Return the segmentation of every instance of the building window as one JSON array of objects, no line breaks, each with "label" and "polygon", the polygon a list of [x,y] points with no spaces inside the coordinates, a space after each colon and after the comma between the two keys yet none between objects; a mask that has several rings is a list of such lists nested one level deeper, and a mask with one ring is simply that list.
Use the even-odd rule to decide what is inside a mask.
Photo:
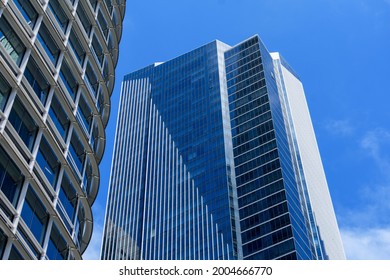
[{"label": "building window", "polygon": [[113,0],[105,0],[105,3],[109,12],[110,15],[113,9],[112,2],[112,1]]},{"label": "building window", "polygon": [[49,111],[49,114],[58,131],[64,140],[65,140],[70,124],[70,121],[66,113],[63,108],[63,106],[58,100],[56,96],[54,94]]},{"label": "building window", "polygon": [[92,41],[92,48],[93,52],[96,56],[96,57],[100,64],[100,66],[102,65],[104,57],[103,49],[96,36],[94,34]]},{"label": "building window", "polygon": [[70,68],[66,61],[65,60],[62,64],[59,77],[60,76],[68,91],[68,92],[73,100],[75,99],[78,87],[78,83]]},{"label": "building window", "polygon": [[65,32],[69,22],[69,19],[64,10],[58,1],[59,0],[50,0],[49,3],[49,7],[52,12],[54,15],[63,32]]},{"label": "building window", "polygon": [[17,202],[24,178],[20,170],[7,154],[1,146],[0,149],[0,188],[1,192],[5,195],[11,204],[16,207]]},{"label": "building window", "polygon": [[73,51],[80,65],[82,65],[85,57],[86,55],[86,53],[78,37],[74,31],[73,29],[70,34],[69,41],[69,45],[70,47]]},{"label": "building window", "polygon": [[24,53],[26,49],[24,45],[20,39],[7,21],[3,15],[1,18],[0,16],[0,43],[4,48],[14,62],[19,66],[22,60],[23,56]]},{"label": "building window", "polygon": [[114,12],[112,14],[112,18],[114,26],[117,27],[118,25],[118,18],[116,10],[114,10]]},{"label": "building window", "polygon": [[96,8],[98,0],[90,0],[90,3],[94,11]]},{"label": "building window", "polygon": [[75,189],[69,178],[65,172],[62,181],[59,196],[59,201],[61,205],[69,219],[73,222],[75,212],[77,204],[77,194]]},{"label": "building window", "polygon": [[104,94],[101,86],[99,89],[99,93],[97,102],[96,104],[100,114],[102,117],[103,118],[105,114],[106,110],[105,102],[104,98]]},{"label": "building window", "polygon": [[70,158],[71,165],[72,167],[76,167],[76,168],[80,174],[81,173],[83,166],[85,158],[85,152],[84,147],[79,137],[76,132],[73,132],[71,140],[69,147],[69,153],[68,158]]},{"label": "building window", "polygon": [[46,209],[41,201],[31,187],[29,187],[26,196],[24,204],[22,209],[21,216],[23,220],[34,236],[38,242],[42,245],[44,240],[46,230],[49,219],[49,215]]},{"label": "building window", "polygon": [[84,235],[86,226],[85,219],[85,212],[84,208],[81,203],[79,209],[77,216],[75,228],[75,232],[76,234],[74,240],[79,249],[81,248],[82,239]]},{"label": "building window", "polygon": [[109,26],[102,13],[100,9],[99,10],[97,18],[98,24],[101,30],[105,37],[106,39],[109,31]]},{"label": "building window", "polygon": [[31,3],[31,1],[25,0],[14,0],[14,2],[17,7],[24,18],[31,28],[34,28],[36,21],[38,17],[38,14],[35,9]]},{"label": "building window", "polygon": [[53,224],[52,230],[51,232],[47,250],[46,254],[49,259],[52,260],[66,260],[68,257],[69,250],[68,249],[67,243],[55,224]]},{"label": "building window", "polygon": [[0,259],[2,259],[4,250],[7,242],[7,237],[4,232],[0,229]]},{"label": "building window", "polygon": [[38,41],[40,42],[46,53],[52,62],[54,66],[56,65],[59,57],[60,51],[60,50],[50,32],[47,28],[46,25],[42,24],[39,30],[37,37]]},{"label": "building window", "polygon": [[92,167],[89,158],[87,158],[87,161],[85,174],[83,180],[83,190],[87,193],[85,194],[89,195],[92,189],[93,178],[92,169]]},{"label": "building window", "polygon": [[21,223],[19,223],[18,230],[19,233],[22,237],[28,246],[31,250],[33,255],[38,259],[39,259],[41,254],[39,249],[36,246],[33,241],[34,237],[33,237],[29,234],[27,232],[21,225]]},{"label": "building window", "polygon": [[78,106],[78,114],[80,118],[82,121],[82,128],[83,126],[85,130],[88,135],[90,130],[93,118],[93,114],[92,110],[85,99],[86,98],[82,95],[81,94],[80,99]]},{"label": "building window", "polygon": [[92,96],[95,98],[96,97],[99,84],[97,77],[89,62],[88,63],[86,69],[85,77],[84,81],[85,80],[88,87],[93,94]]},{"label": "building window", "polygon": [[40,100],[44,106],[50,89],[50,85],[47,81],[46,79],[37,65],[35,61],[32,57],[30,57],[26,68],[24,74],[25,77],[28,82],[37,96]]},{"label": "building window", "polygon": [[12,89],[11,87],[2,75],[0,73],[0,110],[4,110],[4,109],[10,93]]},{"label": "building window", "polygon": [[23,258],[19,251],[18,251],[14,245],[13,244],[8,258],[10,260],[23,260]]},{"label": "building window", "polygon": [[106,60],[105,59],[103,70],[103,76],[105,81],[107,85],[107,87],[109,87],[110,81],[110,73],[108,65],[108,61]]},{"label": "building window", "polygon": [[57,175],[60,165],[56,156],[44,136],[43,136],[41,140],[40,146],[38,152],[36,160],[39,166],[52,186],[54,187],[55,185]]},{"label": "building window", "polygon": [[31,152],[32,150],[35,138],[39,129],[37,125],[25,108],[19,98],[20,97],[16,97],[16,98],[9,116],[9,121],[12,125],[22,140]]},{"label": "building window", "polygon": [[95,153],[96,153],[99,147],[100,143],[99,132],[98,126],[95,122],[95,126],[94,124],[92,134],[91,141],[92,147]]},{"label": "building window", "polygon": [[92,28],[92,25],[81,2],[79,2],[77,9],[77,14],[82,24],[87,35],[89,36],[90,33]]}]

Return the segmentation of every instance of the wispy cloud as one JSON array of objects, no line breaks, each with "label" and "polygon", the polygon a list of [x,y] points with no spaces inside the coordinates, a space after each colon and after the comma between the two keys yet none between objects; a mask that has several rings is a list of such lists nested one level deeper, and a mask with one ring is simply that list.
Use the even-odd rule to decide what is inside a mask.
[{"label": "wispy cloud", "polygon": [[339,218],[340,224],[340,229],[346,253],[349,259],[390,259],[390,159],[390,131],[382,128],[375,128],[363,134],[359,142],[360,151],[366,156],[367,166],[371,165],[378,170],[380,177],[372,178],[371,182],[362,182],[362,185],[356,187],[357,195],[356,206],[352,209],[346,209]]},{"label": "wispy cloud", "polygon": [[354,127],[349,120],[332,120],[327,122],[326,122],[325,126],[326,130],[327,130],[332,134],[340,136],[347,136],[353,134],[353,133],[355,129]]},{"label": "wispy cloud", "polygon": [[99,260],[100,258],[100,252],[103,228],[98,224],[94,224],[94,230],[92,238],[90,243],[87,248],[87,249],[83,255],[83,259],[86,260]]},{"label": "wispy cloud", "polygon": [[385,228],[347,228],[341,230],[341,234],[348,259],[378,260],[386,260],[390,259],[390,226]]},{"label": "wispy cloud", "polygon": [[390,132],[382,128],[377,128],[367,132],[363,137],[360,143],[361,146],[368,154],[374,161],[377,166],[382,173],[390,180]]},{"label": "wispy cloud", "polygon": [[83,259],[88,260],[99,260],[100,258],[100,252],[103,232],[104,222],[105,209],[104,205],[98,201],[96,201],[94,205],[92,210],[94,215],[94,226],[92,238],[87,248],[87,249],[83,255]]}]

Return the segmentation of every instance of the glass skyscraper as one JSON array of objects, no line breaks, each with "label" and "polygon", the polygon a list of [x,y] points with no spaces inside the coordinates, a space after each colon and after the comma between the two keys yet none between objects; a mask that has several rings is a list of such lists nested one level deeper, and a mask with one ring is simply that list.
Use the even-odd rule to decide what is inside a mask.
[{"label": "glass skyscraper", "polygon": [[101,255],[101,259],[341,259],[345,258],[337,224],[300,79],[278,53],[269,54],[257,35],[233,47],[217,40],[164,63],[158,63],[124,76],[122,88]]},{"label": "glass skyscraper", "polygon": [[97,195],[100,180],[99,165],[103,155],[105,144],[105,131],[110,111],[110,98],[114,85],[114,70],[118,60],[118,46],[122,31],[122,22],[125,10],[125,1],[81,0],[9,0],[0,2],[0,259],[81,259],[91,239],[93,224],[91,207]]}]

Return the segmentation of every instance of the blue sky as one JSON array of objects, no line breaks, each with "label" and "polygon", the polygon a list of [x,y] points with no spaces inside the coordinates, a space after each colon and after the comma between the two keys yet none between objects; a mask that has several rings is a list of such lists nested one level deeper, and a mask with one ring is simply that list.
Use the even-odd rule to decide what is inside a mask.
[{"label": "blue sky", "polygon": [[93,207],[95,221],[93,238],[84,258],[98,260],[100,247],[117,115],[121,82],[124,75],[155,62],[168,60],[216,39],[234,45],[255,34],[259,35],[269,50],[280,52],[302,79],[328,182],[346,253],[349,259],[390,259],[390,85],[390,0],[200,0],[128,0],[127,4],[119,61],[116,71],[116,84],[112,97],[111,119],[107,128],[107,145],[101,166],[101,183],[99,195]]}]

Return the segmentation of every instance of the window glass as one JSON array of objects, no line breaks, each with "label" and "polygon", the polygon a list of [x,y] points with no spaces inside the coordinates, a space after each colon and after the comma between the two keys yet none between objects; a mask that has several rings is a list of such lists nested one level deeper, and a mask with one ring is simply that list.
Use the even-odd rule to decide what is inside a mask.
[{"label": "window glass", "polygon": [[70,181],[68,176],[67,176],[65,172],[61,183],[61,187],[59,195],[59,200],[65,211],[70,220],[73,221],[74,216],[77,203],[77,196],[76,191],[73,185]]},{"label": "window glass", "polygon": [[106,20],[105,19],[100,9],[99,10],[97,18],[98,22],[98,23],[103,34],[104,34],[104,35],[106,39],[108,34],[109,28],[109,27]]},{"label": "window glass", "polygon": [[49,111],[49,114],[57,129],[60,134],[64,140],[65,140],[68,129],[69,129],[70,121],[68,117],[63,108],[63,106],[58,100],[56,96],[54,94]]},{"label": "window glass", "polygon": [[86,193],[88,195],[90,194],[92,187],[93,178],[92,173],[92,166],[89,159],[87,157],[87,162],[85,175],[83,179],[83,189]]},{"label": "window glass", "polygon": [[41,254],[40,252],[34,244],[32,238],[34,237],[30,237],[30,236],[19,224],[18,229],[19,234],[20,234],[27,244],[28,246],[31,250],[34,256],[38,259],[39,259]]},{"label": "window glass", "polygon": [[18,251],[14,245],[13,244],[10,252],[9,257],[8,259],[11,260],[23,260],[23,258],[19,251]]},{"label": "window glass", "polygon": [[44,24],[42,24],[39,30],[37,37],[38,40],[41,44],[47,54],[54,65],[56,65],[60,52],[60,50],[58,46],[51,35],[50,31],[47,28]]},{"label": "window glass", "polygon": [[82,46],[80,41],[73,29],[70,34],[69,41],[69,45],[73,51],[75,55],[78,60],[80,65],[82,65],[83,62],[86,55],[86,53],[83,47]]},{"label": "window glass", "polygon": [[56,156],[44,136],[43,136],[41,141],[36,160],[43,173],[44,173],[51,185],[52,185],[54,188],[57,175],[60,165]]},{"label": "window glass", "polygon": [[0,227],[0,259],[2,259],[4,250],[7,242],[7,237],[4,232],[3,232]]},{"label": "window glass", "polygon": [[29,187],[26,196],[25,201],[23,205],[21,216],[23,220],[27,225],[30,230],[33,234],[37,241],[42,245],[43,243],[46,229],[49,219],[49,215],[45,207],[31,187]]},{"label": "window glass", "polygon": [[49,259],[52,260],[63,260],[67,259],[69,250],[68,249],[67,243],[55,224],[53,224],[52,230],[51,232],[47,250],[46,254]]},{"label": "window glass", "polygon": [[97,77],[95,73],[90,64],[91,63],[88,63],[86,69],[85,81],[86,81],[88,86],[92,92],[94,97],[96,97],[99,84],[98,81]]},{"label": "window glass", "polygon": [[30,26],[32,28],[33,28],[35,24],[38,17],[38,14],[33,6],[29,0],[14,0],[15,5],[16,5],[26,21]]},{"label": "window glass", "polygon": [[12,205],[16,206],[20,191],[23,181],[23,176],[20,170],[7,154],[1,146],[0,148],[0,189]]},{"label": "window glass", "polygon": [[77,233],[75,236],[75,240],[74,240],[78,247],[80,249],[82,241],[82,238],[84,234],[85,230],[85,225],[86,227],[85,220],[85,212],[84,208],[81,203],[80,205],[75,226],[75,232]]},{"label": "window glass", "polygon": [[75,167],[77,167],[78,171],[81,172],[82,170],[85,157],[85,151],[82,143],[79,138],[79,137],[76,132],[73,132],[70,145],[69,146],[69,155],[71,159],[70,161],[74,163]]},{"label": "window glass", "polygon": [[22,140],[31,152],[34,141],[39,128],[18,97],[16,98],[9,116],[9,120],[12,125],[19,135]]},{"label": "window glass", "polygon": [[103,74],[104,79],[107,85],[107,87],[109,87],[110,75],[108,64],[107,58],[104,63]]},{"label": "window glass", "polygon": [[70,95],[73,100],[75,99],[78,87],[78,83],[75,77],[72,73],[70,68],[66,61],[63,61],[60,72],[60,76],[66,87]]},{"label": "window glass", "polygon": [[25,70],[24,75],[27,80],[35,93],[38,97],[42,103],[44,106],[50,89],[50,85],[47,81],[46,79],[37,65],[35,61],[32,57],[30,57],[27,66]]},{"label": "window glass", "polygon": [[111,14],[113,8],[112,4],[112,0],[105,0],[105,3],[107,7],[110,14]]},{"label": "window glass", "polygon": [[94,11],[96,8],[98,0],[90,0],[90,3]]},{"label": "window glass", "polygon": [[24,53],[26,49],[24,45],[8,22],[3,15],[1,18],[0,16],[0,43],[4,48],[13,61],[19,66],[22,60],[23,56]]},{"label": "window glass", "polygon": [[95,125],[94,125],[92,134],[93,144],[92,146],[95,153],[98,149],[100,140],[99,142],[99,131],[98,126],[95,122]]},{"label": "window glass", "polygon": [[92,49],[97,58],[98,62],[99,60],[99,62],[101,66],[104,58],[104,56],[103,49],[96,36],[94,34],[92,42]]},{"label": "window glass", "polygon": [[77,9],[77,14],[83,26],[85,31],[87,34],[88,35],[90,34],[92,27],[92,25],[88,18],[88,17],[84,8],[82,4],[82,2],[79,2]]},{"label": "window glass", "polygon": [[49,3],[49,7],[52,12],[55,16],[55,17],[61,28],[64,33],[66,29],[69,22],[69,19],[64,10],[58,1],[59,0],[50,0]]},{"label": "window glass", "polygon": [[7,102],[8,98],[9,95],[12,89],[11,87],[1,74],[0,75],[0,110],[4,110],[6,102]]},{"label": "window glass", "polygon": [[91,125],[93,118],[92,110],[85,99],[83,95],[81,95],[78,107],[78,113],[86,129],[87,135],[90,130]]}]

